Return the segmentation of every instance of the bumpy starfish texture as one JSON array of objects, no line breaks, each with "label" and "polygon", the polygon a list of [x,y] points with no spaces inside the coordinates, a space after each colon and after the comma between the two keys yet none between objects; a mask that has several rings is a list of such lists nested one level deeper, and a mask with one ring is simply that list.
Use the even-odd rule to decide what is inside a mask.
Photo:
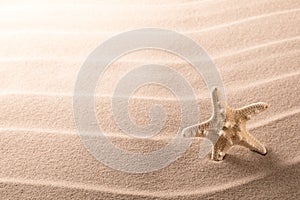
[{"label": "bumpy starfish texture", "polygon": [[267,152],[266,148],[247,131],[246,126],[246,122],[251,119],[252,116],[261,112],[268,108],[268,104],[261,102],[256,103],[243,107],[239,109],[233,109],[228,106],[222,104],[216,88],[214,88],[212,92],[212,101],[214,110],[213,115],[210,119],[202,123],[189,127],[185,128],[181,134],[185,137],[205,137],[209,138],[214,145],[212,150],[211,159],[218,161],[223,160],[226,154],[231,147],[235,145],[239,145],[247,148],[260,154],[265,155]]}]

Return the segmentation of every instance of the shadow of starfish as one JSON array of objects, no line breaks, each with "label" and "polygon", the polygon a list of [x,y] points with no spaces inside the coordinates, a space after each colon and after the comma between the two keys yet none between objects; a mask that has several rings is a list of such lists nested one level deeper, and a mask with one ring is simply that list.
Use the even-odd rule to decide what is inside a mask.
[{"label": "shadow of starfish", "polygon": [[246,157],[241,156],[229,155],[226,156],[226,162],[238,168],[245,168],[245,170],[249,170],[258,171],[254,169],[260,168],[260,172],[265,171],[267,172],[274,171],[281,169],[285,167],[284,162],[272,149],[268,149],[268,155],[266,155],[265,159],[260,158],[254,159],[250,157],[244,158]]}]

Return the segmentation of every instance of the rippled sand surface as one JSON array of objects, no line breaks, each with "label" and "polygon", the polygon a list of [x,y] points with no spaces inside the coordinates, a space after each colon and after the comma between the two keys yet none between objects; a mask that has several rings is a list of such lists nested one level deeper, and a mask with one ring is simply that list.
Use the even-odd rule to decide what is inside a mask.
[{"label": "rippled sand surface", "polygon": [[[0,8],[0,162],[0,199],[198,199],[202,198],[223,199],[255,199],[259,197],[265,199],[297,199],[300,195],[300,122],[300,4],[299,0],[213,0],[191,1],[168,0],[163,2],[143,0],[125,1],[69,1],[65,0],[60,2],[32,1],[25,3],[21,1],[2,1]],[[75,127],[72,105],[72,97],[77,74],[88,55],[105,40],[121,32],[143,27],[154,27],[171,29],[190,37],[206,50],[220,72],[227,94],[227,101],[233,107],[238,107],[259,101],[270,103],[270,108],[249,122],[249,131],[268,148],[269,152],[266,156],[261,156],[241,147],[233,147],[223,162],[214,162],[208,159],[198,159],[200,140],[195,140],[183,156],[165,168],[157,171],[143,174],[132,174],[114,170],[97,161],[82,144]],[[209,117],[211,108],[208,91],[201,77],[183,60],[173,55],[153,50],[145,50],[126,55],[111,65],[98,83],[95,105],[101,126],[115,145],[128,150],[149,152],[164,147],[176,132],[180,118],[180,111],[174,95],[161,86],[149,86],[137,90],[129,104],[132,119],[142,126],[149,123],[148,109],[154,102],[163,105],[167,113],[167,122],[161,134],[152,139],[136,139],[125,136],[115,123],[112,116],[111,99],[114,88],[122,76],[136,67],[145,64],[165,64],[174,68],[187,80],[194,89],[202,112],[201,121]]]}]

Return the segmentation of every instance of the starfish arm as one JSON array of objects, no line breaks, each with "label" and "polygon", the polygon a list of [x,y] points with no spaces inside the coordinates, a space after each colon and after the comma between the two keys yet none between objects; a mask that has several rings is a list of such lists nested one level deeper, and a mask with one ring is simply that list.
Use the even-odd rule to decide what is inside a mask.
[{"label": "starfish arm", "polygon": [[211,93],[212,98],[213,112],[213,118],[216,120],[220,119],[224,119],[225,117],[225,111],[226,113],[225,109],[224,104],[222,101],[218,91],[217,88],[213,88]]},{"label": "starfish arm", "polygon": [[233,145],[233,142],[230,136],[232,135],[226,131],[223,131],[222,129],[221,134],[225,139],[226,137],[226,139],[230,145]]},{"label": "starfish arm", "polygon": [[268,152],[267,151],[264,145],[259,142],[255,137],[250,134],[250,133],[247,132],[243,134],[243,138],[242,139],[239,143],[240,146],[243,146],[251,150],[261,154],[264,155]]},{"label": "starfish arm", "polygon": [[221,136],[220,136],[217,141],[213,148],[211,156],[211,159],[215,161],[219,161],[223,160],[228,150],[230,149],[232,145],[230,143],[225,137]]},{"label": "starfish arm", "polygon": [[236,111],[242,118],[247,119],[247,120],[251,118],[251,116],[259,113],[267,109],[268,108],[268,104],[263,102],[257,102],[259,103],[254,103],[249,105],[236,110]]},{"label": "starfish arm", "polygon": [[211,119],[210,119],[206,121],[205,122],[188,127],[183,129],[182,134],[183,137],[205,137],[206,135],[206,130],[210,127]]}]

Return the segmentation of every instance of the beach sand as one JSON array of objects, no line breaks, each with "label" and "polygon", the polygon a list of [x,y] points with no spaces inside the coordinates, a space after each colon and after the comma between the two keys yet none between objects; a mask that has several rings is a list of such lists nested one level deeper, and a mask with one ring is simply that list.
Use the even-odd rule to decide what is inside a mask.
[{"label": "beach sand", "polygon": [[[162,3],[158,1],[77,1],[73,2],[64,0],[59,2],[30,1],[26,4],[19,1],[0,2],[0,73],[0,199],[199,199],[203,198],[218,199],[297,199],[300,195],[300,137],[299,133],[300,123],[300,4],[299,0],[214,0],[192,1],[167,0]],[[194,139],[190,148],[178,159],[163,169],[147,173],[137,174],[115,170],[98,161],[83,145],[77,133],[73,111],[73,92],[78,72],[89,54],[104,41],[121,32],[144,27],[154,27],[174,30],[192,39],[206,51],[219,71],[226,91],[227,101],[230,106],[236,108],[260,101],[270,103],[270,108],[252,119],[248,124],[249,131],[267,147],[268,153],[265,157],[241,147],[233,147],[222,162],[211,161],[208,156],[201,160],[198,155],[202,139]],[[126,136],[113,120],[111,102],[114,89],[121,77],[134,68],[144,64],[164,64],[174,68],[188,81],[195,92],[202,116],[195,116],[200,122],[210,117],[211,107],[209,92],[203,80],[187,62],[173,55],[153,50],[145,50],[123,56],[119,60],[112,64],[99,81],[96,92],[95,105],[100,126],[109,134],[108,138],[118,147],[135,152],[150,152],[162,148],[174,137],[179,126],[180,110],[175,97],[171,92],[161,86],[151,86],[140,88],[129,102],[129,111],[133,120],[140,125],[146,125],[150,120],[147,110],[155,103],[163,105],[167,113],[167,120],[165,126],[160,134],[151,139],[139,139]]]}]

